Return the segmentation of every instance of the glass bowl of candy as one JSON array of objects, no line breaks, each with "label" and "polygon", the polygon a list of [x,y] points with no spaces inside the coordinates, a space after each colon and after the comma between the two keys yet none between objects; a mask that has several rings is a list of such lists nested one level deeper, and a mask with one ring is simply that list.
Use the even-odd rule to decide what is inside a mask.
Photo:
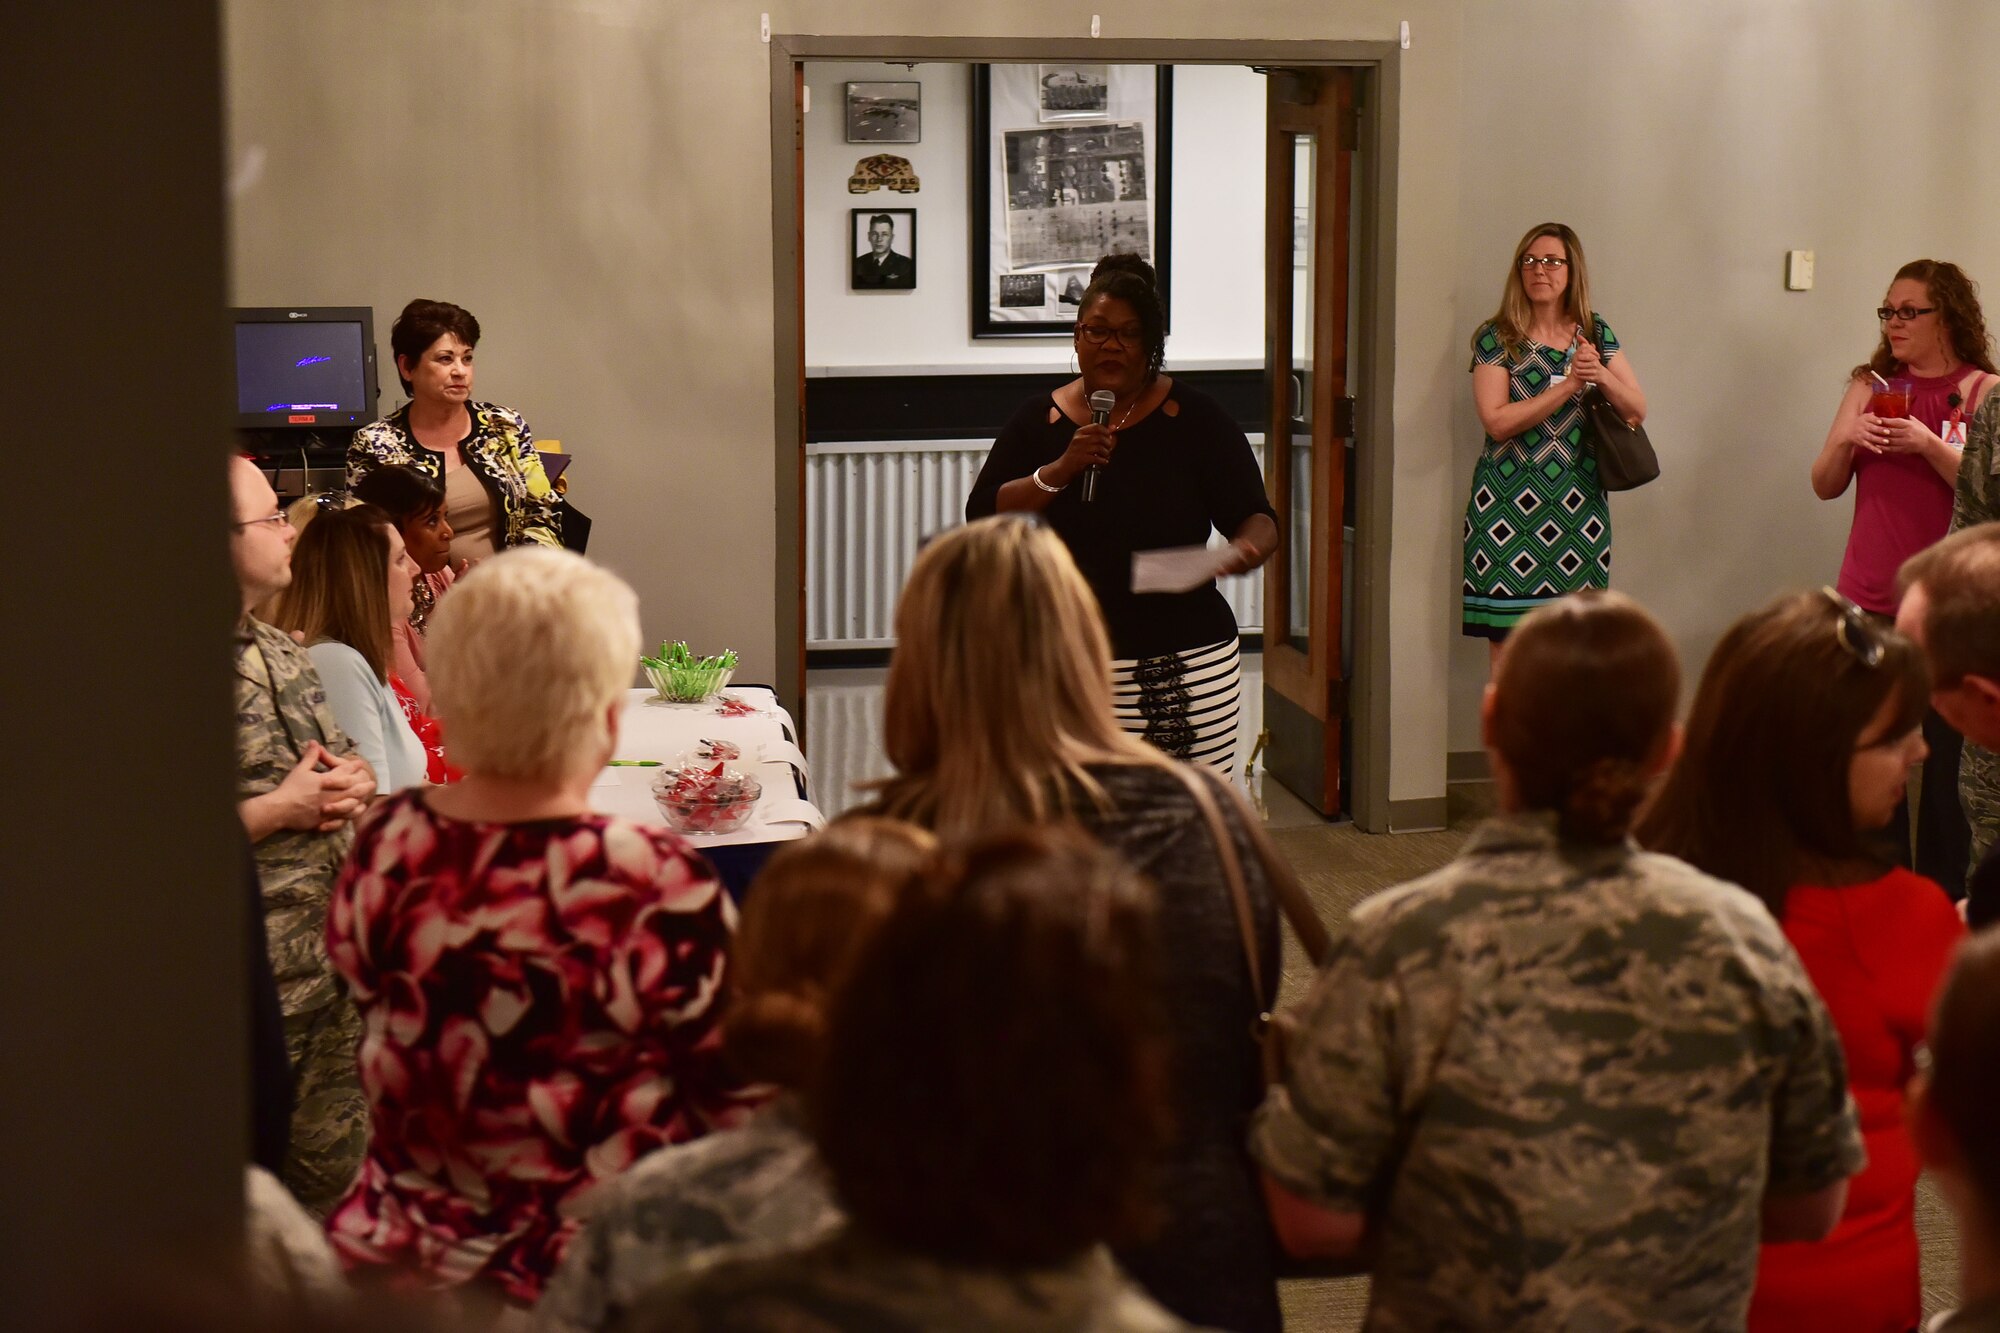
[{"label": "glass bowl of candy", "polygon": [[720,834],[736,832],[747,823],[762,793],[758,780],[722,762],[706,763],[689,762],[663,771],[652,783],[653,798],[670,827],[683,834]]}]

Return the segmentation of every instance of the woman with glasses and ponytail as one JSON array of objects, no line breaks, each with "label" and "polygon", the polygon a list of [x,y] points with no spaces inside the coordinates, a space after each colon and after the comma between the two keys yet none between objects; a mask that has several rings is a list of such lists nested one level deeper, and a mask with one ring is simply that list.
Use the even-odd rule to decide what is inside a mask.
[{"label": "woman with glasses and ponytail", "polygon": [[1277,528],[1258,464],[1243,432],[1215,400],[1164,373],[1165,315],[1153,268],[1137,255],[1113,254],[1098,262],[1079,304],[1074,343],[1080,376],[1024,405],[1000,432],[965,504],[968,521],[1003,512],[1039,513],[1067,546],[1097,599],[1112,641],[1116,714],[1121,727],[1175,757],[1229,771],[1233,766],[1239,690],[1238,625],[1212,577],[1183,592],[1134,593],[1132,557],[1140,551],[1204,545],[1213,530],[1229,540],[1229,549],[1217,552],[1217,574],[1243,573],[1264,564],[1277,545]]},{"label": "woman with glasses and ponytail", "polygon": [[1822,1241],[1764,1246],[1748,1326],[1753,1333],[1808,1329],[1904,1333],[1920,1323],[1921,1289],[1913,1197],[1920,1167],[1902,1119],[1904,1090],[1913,1075],[1931,1001],[1965,926],[1937,883],[1880,859],[1869,835],[1887,826],[1927,748],[1920,730],[1931,688],[1922,650],[1833,589],[1787,596],[1737,621],[1713,652],[1691,708],[1681,757],[1635,832],[1640,843],[1752,891],[1778,919],[1831,1013],[1840,1037],[1867,1154],[1867,1167],[1853,1179],[1840,1221]]},{"label": "woman with glasses and ponytail", "polygon": [[[1905,561],[1954,529],[1954,496],[1975,415],[1999,378],[1975,285],[1956,264],[1920,258],[1899,268],[1879,310],[1880,339],[1868,361],[1853,368],[1836,416],[1810,473],[1814,491],[1823,500],[1836,500],[1853,487],[1855,498],[1850,532],[1836,587],[1867,612],[1892,621],[1898,608],[1897,571]],[[1925,721],[1924,734],[1932,752],[1924,770],[1914,868],[1960,894],[1974,851],[1958,795],[1961,738],[1934,714]],[[1890,832],[1908,847],[1907,813],[1901,811]],[[1960,497],[1960,509],[1978,508],[1979,486]],[[1974,522],[2000,517],[1998,509],[1969,518]]]},{"label": "woman with glasses and ponytail", "polygon": [[1583,250],[1573,229],[1550,221],[1530,229],[1517,244],[1498,312],[1472,335],[1473,396],[1486,439],[1474,471],[1464,528],[1462,633],[1488,640],[1492,661],[1512,628],[1529,612],[1570,592],[1608,586],[1611,555],[1610,511],[1582,418],[1586,392],[1598,391],[1634,424],[1646,417],[1646,398],[1616,335],[1593,308]]}]

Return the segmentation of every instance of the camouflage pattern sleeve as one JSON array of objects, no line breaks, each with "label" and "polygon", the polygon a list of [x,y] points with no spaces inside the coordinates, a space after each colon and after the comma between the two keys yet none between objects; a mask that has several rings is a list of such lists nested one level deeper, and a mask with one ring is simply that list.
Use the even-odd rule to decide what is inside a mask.
[{"label": "camouflage pattern sleeve", "polygon": [[1954,490],[1954,507],[1950,526],[1952,531],[2000,519],[2000,475],[1996,475],[1996,467],[2000,467],[2000,389],[1988,393],[1974,416],[1967,432],[1967,445],[1962,456]]},{"label": "camouflage pattern sleeve", "polygon": [[1367,1211],[1379,1185],[1391,1169],[1399,1127],[1396,1063],[1389,1046],[1397,1027],[1396,982],[1389,968],[1377,966],[1357,930],[1339,942],[1310,992],[1295,1010],[1296,1036],[1285,1081],[1270,1090],[1251,1127],[1251,1152],[1273,1178],[1298,1195],[1339,1211]]},{"label": "camouflage pattern sleeve", "polygon": [[1781,999],[1793,1006],[1792,1020],[1783,1030],[1792,1039],[1772,1094],[1772,1126],[1767,1193],[1805,1194],[1824,1189],[1861,1171],[1866,1161],[1855,1104],[1849,1090],[1844,1055],[1834,1022],[1796,955],[1789,953],[1772,982],[1783,989]]}]

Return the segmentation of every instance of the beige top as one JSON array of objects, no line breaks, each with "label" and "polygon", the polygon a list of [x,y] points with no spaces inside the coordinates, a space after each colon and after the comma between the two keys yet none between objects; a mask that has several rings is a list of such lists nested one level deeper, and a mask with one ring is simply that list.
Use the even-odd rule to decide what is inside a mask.
[{"label": "beige top", "polygon": [[491,495],[470,466],[461,466],[445,471],[446,518],[453,531],[449,554],[452,561],[481,559],[496,553],[493,531],[494,510]]}]

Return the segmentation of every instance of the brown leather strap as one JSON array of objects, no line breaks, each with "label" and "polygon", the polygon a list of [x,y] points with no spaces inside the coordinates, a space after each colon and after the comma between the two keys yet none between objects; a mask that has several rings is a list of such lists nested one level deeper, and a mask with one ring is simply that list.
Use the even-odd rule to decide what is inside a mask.
[{"label": "brown leather strap", "polygon": [[[1229,794],[1284,919],[1288,922],[1312,965],[1321,965],[1331,948],[1331,937],[1291,868],[1271,842],[1260,821],[1233,785],[1221,784]],[[1211,779],[1188,765],[1172,764],[1173,771],[1187,787],[1210,830],[1229,887],[1252,983],[1263,1005],[1275,1002],[1275,992],[1264,988],[1253,909],[1234,839],[1214,796]]]},{"label": "brown leather strap", "polygon": [[1268,1008],[1276,997],[1264,984],[1257,940],[1255,918],[1242,868],[1230,830],[1223,818],[1208,782],[1188,765],[1172,763],[1169,768],[1186,787],[1206,823],[1228,886],[1252,985],[1260,1011]]}]

